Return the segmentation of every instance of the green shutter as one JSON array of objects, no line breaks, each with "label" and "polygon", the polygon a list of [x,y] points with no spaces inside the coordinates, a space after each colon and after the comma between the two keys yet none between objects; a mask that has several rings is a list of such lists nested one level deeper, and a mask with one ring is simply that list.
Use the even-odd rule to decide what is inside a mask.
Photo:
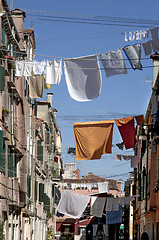
[{"label": "green shutter", "polygon": [[17,165],[15,157],[15,153],[10,149],[8,149],[8,177],[17,177]]},{"label": "green shutter", "polygon": [[31,176],[29,174],[27,177],[27,190],[28,196],[30,199],[31,195]]},{"label": "green shutter", "polygon": [[44,192],[44,210],[48,212],[50,212],[50,199]]},{"label": "green shutter", "polygon": [[35,181],[35,201],[37,201],[37,190],[38,184],[36,180]]},{"label": "green shutter", "polygon": [[5,150],[3,148],[3,132],[4,131],[0,130],[0,171],[4,173],[5,175]]},{"label": "green shutter", "polygon": [[41,141],[39,140],[37,140],[37,158],[40,162],[41,161],[42,164],[43,162],[43,146],[41,146]]},{"label": "green shutter", "polygon": [[4,27],[2,25],[1,32],[1,39],[4,46],[5,46],[5,35],[6,35]]},{"label": "green shutter", "polygon": [[44,184],[40,183],[39,184],[39,202],[43,202],[44,200]]},{"label": "green shutter", "polygon": [[5,68],[0,65],[0,90],[3,91],[4,91],[5,79]]}]

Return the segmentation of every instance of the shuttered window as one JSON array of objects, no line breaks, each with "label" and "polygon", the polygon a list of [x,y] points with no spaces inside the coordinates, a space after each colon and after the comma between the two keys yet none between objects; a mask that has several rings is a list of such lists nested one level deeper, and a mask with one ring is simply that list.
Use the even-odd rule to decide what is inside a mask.
[{"label": "shuttered window", "polygon": [[37,201],[37,190],[38,184],[36,180],[35,181],[35,201]]},{"label": "shuttered window", "polygon": [[27,177],[27,190],[28,196],[30,199],[31,195],[31,176],[29,174]]},{"label": "shuttered window", "polygon": [[10,149],[8,149],[8,177],[17,177],[17,166],[14,152]]},{"label": "shuttered window", "polygon": [[0,65],[0,90],[3,91],[4,91],[5,79],[5,68]]},{"label": "shuttered window", "polygon": [[3,148],[3,132],[4,131],[0,130],[0,171],[4,173],[5,175],[5,152]]},{"label": "shuttered window", "polygon": [[39,184],[39,202],[44,202],[44,184],[40,183]]},{"label": "shuttered window", "polygon": [[138,200],[141,201],[141,173],[138,173],[138,193],[139,195]]},{"label": "shuttered window", "polygon": [[48,212],[50,212],[50,199],[44,192],[44,210]]},{"label": "shuttered window", "polygon": [[43,162],[43,146],[41,145],[41,141],[39,140],[37,140],[37,158],[40,162],[41,161],[42,164]]}]

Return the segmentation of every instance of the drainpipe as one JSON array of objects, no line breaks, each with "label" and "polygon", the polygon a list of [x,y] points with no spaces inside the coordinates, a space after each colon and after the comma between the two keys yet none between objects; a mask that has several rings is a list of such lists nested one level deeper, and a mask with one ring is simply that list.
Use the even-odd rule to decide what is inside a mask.
[{"label": "drainpipe", "polygon": [[[12,145],[15,145],[14,136],[14,130],[13,115],[14,117],[13,112],[13,90],[11,87],[11,141]],[[11,226],[12,240],[14,240],[14,236],[13,221],[13,213],[14,209],[13,202],[13,178],[12,180],[12,209],[11,222]],[[11,69],[11,80],[13,83],[13,69]],[[13,44],[11,44],[11,56],[13,56]],[[13,164],[15,167],[15,156],[13,152]],[[13,168],[12,171],[14,171]],[[14,172],[13,173],[14,175]]]}]

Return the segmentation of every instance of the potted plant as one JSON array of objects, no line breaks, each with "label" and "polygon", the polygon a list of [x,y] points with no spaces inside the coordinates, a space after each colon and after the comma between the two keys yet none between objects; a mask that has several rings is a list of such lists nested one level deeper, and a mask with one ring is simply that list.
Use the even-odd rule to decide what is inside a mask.
[{"label": "potted plant", "polygon": [[2,108],[2,115],[4,116],[8,116],[9,114],[9,110],[3,107]]},{"label": "potted plant", "polygon": [[8,68],[13,69],[15,69],[15,58],[13,56],[9,55],[7,56],[8,62]]}]

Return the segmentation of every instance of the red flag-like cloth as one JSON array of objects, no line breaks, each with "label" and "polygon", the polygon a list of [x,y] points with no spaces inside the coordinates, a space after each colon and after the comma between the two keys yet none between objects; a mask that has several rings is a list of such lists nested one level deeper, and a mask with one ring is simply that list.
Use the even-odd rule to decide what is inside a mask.
[{"label": "red flag-like cloth", "polygon": [[115,122],[118,127],[120,133],[124,143],[126,149],[133,148],[135,145],[135,132],[134,121],[134,117],[127,117],[129,118],[116,119]]}]

